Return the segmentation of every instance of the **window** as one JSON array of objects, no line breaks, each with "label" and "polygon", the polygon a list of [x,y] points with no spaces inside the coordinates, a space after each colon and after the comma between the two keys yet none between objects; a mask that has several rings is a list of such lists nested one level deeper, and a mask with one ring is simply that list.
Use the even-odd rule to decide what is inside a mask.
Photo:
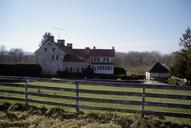
[{"label": "window", "polygon": [[72,67],[70,67],[70,72],[72,72]]},{"label": "window", "polygon": [[77,66],[77,72],[79,72],[79,68]]},{"label": "window", "polygon": [[56,54],[56,60],[60,59],[59,58],[58,54],[57,56]]},{"label": "window", "polygon": [[99,62],[100,60],[100,58],[99,57],[95,57],[94,60],[94,62]]},{"label": "window", "polygon": [[107,61],[109,64],[109,58],[108,56]]},{"label": "window", "polygon": [[47,48],[44,48],[44,51],[47,51]]},{"label": "window", "polygon": [[54,62],[54,55],[52,55],[52,59]]},{"label": "window", "polygon": [[55,51],[55,48],[52,48],[52,51]]},{"label": "window", "polygon": [[100,58],[98,57],[97,59],[99,63],[100,59]]},{"label": "window", "polygon": [[68,67],[66,67],[65,70],[68,71]]},{"label": "window", "polygon": [[82,67],[81,69],[82,73],[84,69]]}]

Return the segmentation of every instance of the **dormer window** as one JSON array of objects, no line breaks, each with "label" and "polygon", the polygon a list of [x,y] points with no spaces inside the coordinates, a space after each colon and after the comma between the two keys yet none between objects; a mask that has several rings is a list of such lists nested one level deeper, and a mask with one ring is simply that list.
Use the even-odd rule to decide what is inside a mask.
[{"label": "dormer window", "polygon": [[52,51],[55,51],[55,48],[52,48]]},{"label": "dormer window", "polygon": [[47,48],[44,48],[44,51],[47,51]]}]

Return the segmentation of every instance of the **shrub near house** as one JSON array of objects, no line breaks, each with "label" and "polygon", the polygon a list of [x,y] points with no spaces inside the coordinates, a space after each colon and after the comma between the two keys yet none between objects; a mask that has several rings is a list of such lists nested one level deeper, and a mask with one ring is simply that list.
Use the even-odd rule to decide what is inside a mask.
[{"label": "shrub near house", "polygon": [[36,64],[0,64],[0,75],[15,76],[40,76],[41,74],[41,66]]}]

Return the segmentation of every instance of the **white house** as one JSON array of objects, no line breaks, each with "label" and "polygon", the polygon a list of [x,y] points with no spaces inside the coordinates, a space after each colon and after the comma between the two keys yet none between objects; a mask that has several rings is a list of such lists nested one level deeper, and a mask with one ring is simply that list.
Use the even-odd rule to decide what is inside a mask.
[{"label": "white house", "polygon": [[96,49],[95,47],[91,50],[88,46],[84,49],[75,49],[73,48],[71,43],[67,43],[67,45],[65,45],[65,40],[59,40],[56,42],[54,42],[54,38],[52,35],[52,40],[48,42],[42,46],[35,52],[36,58],[36,63],[40,65],[42,69],[43,74],[48,74],[52,75],[57,73],[57,71],[62,71],[67,70],[70,72],[81,72],[86,68],[89,66],[93,69],[96,74],[113,74],[114,72],[114,60],[115,52],[114,47],[111,49]]},{"label": "white house", "polygon": [[170,71],[167,67],[166,65],[165,67],[165,65],[158,62],[156,62],[151,68],[150,70],[146,72],[146,80],[149,81],[151,80],[162,81],[162,82],[167,80],[171,75]]}]

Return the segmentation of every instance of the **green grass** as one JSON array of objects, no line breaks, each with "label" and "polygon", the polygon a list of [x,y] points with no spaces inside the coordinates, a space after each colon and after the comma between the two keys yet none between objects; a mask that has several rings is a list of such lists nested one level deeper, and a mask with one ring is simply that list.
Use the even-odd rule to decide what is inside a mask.
[{"label": "green grass", "polygon": [[[105,99],[125,100],[134,101],[141,101],[141,97],[133,96],[119,96],[115,95],[97,94],[84,93],[80,93],[80,97],[96,98]],[[137,88],[119,87],[112,87],[99,85],[93,86],[95,85],[80,85],[80,89],[101,90],[118,91],[137,92],[141,92],[141,88]],[[124,105],[120,104],[95,102],[90,102],[80,101],[80,105],[84,105],[101,107],[105,107],[118,108],[127,109],[140,110],[141,106],[137,105]],[[159,89],[146,89],[146,92],[150,93],[169,94],[190,95],[191,91],[179,90]],[[176,108],[172,108],[156,107],[146,106],[145,109],[147,110],[151,110],[173,112],[187,113],[191,114],[191,109]],[[165,99],[167,98],[148,98],[147,96],[146,101],[159,102],[168,103],[189,104],[190,106],[191,102],[190,100]],[[74,100],[69,100],[57,98],[49,98],[34,96],[29,96],[30,99],[32,99],[44,101],[50,101],[54,102],[71,104],[75,104],[77,102]],[[75,85],[71,84],[58,83],[38,82],[30,82],[31,85],[48,86],[58,87],[71,88],[75,88]],[[75,97],[76,93],[74,92],[57,91],[42,89],[40,89],[40,92],[43,93],[55,95],[71,96]],[[0,93],[0,96],[6,96],[24,98],[24,95],[13,94],[7,93]],[[24,88],[10,87],[0,86],[0,89],[8,89],[20,91],[24,91]],[[38,89],[29,89],[30,92],[38,92]],[[21,82],[19,83],[16,84],[25,84]],[[2,103],[6,100],[1,100]],[[88,110],[84,110],[82,111],[86,111]]]}]

